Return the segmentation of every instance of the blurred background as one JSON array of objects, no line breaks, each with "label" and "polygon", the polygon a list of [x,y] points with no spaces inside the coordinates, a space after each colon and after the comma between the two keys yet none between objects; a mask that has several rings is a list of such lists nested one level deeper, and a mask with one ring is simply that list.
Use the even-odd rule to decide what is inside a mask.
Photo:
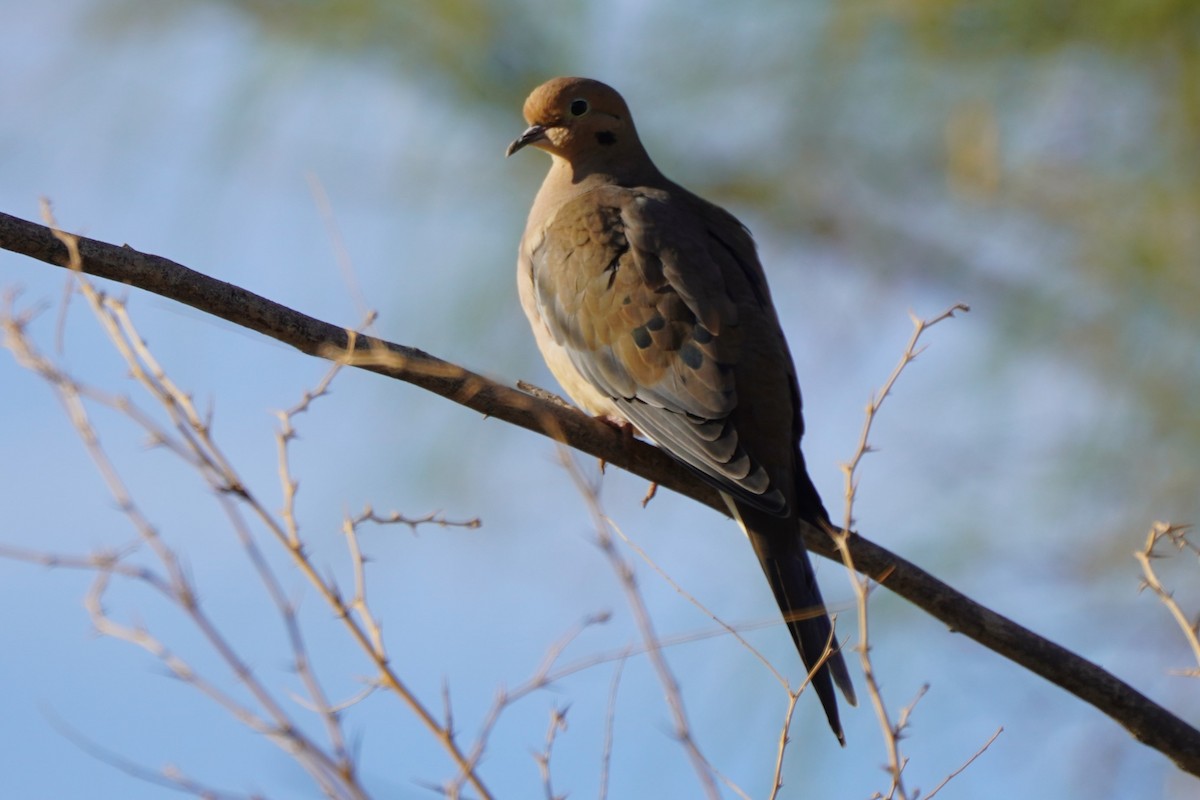
[{"label": "blurred background", "polygon": [[[853,454],[865,404],[901,354],[912,322],[964,301],[973,311],[934,329],[878,419],[855,510],[860,531],[986,604],[1096,662],[1194,723],[1200,706],[1185,644],[1165,610],[1140,588],[1133,553],[1154,520],[1200,520],[1200,6],[1181,0],[968,0],[726,3],[119,0],[0,1],[0,211],[35,220],[44,195],[65,229],[167,257],[327,321],[352,327],[377,308],[376,333],[500,379],[552,386],[515,299],[515,247],[548,159],[533,151],[505,161],[529,89],[559,73],[601,78],[625,94],[649,150],[667,175],[735,212],[755,233],[805,390],[808,465],[835,518],[842,514],[840,464]],[[465,742],[472,740],[497,689],[529,678],[550,645],[588,614],[611,609],[614,618],[571,644],[567,661],[635,642],[636,630],[580,500],[549,441],[375,375],[345,373],[300,424],[294,456],[302,531],[319,566],[347,578],[340,517],[363,507],[482,519],[482,529],[368,532],[370,594],[400,672],[436,708],[444,680]],[[320,796],[287,756],[172,678],[146,653],[94,634],[81,604],[90,576],[0,561],[0,743],[6,797],[156,797],[169,794],[89,755],[65,730],[154,770],[170,764],[218,788],[277,797]],[[944,790],[942,797],[1195,798],[1198,784],[1092,709],[882,592],[873,594],[872,654],[893,714],[928,683],[905,743],[908,785],[928,792],[1003,726],[992,748]],[[176,381],[213,412],[218,439],[269,508],[280,505],[272,416],[318,382],[326,364],[158,297],[108,284],[123,296],[155,353]],[[123,546],[134,538],[48,387],[0,355],[0,542],[73,554]],[[209,610],[299,716],[282,628],[202,482],[113,413],[96,412],[101,436],[147,514],[183,556]],[[604,509],[668,572],[798,681],[800,665],[773,603],[750,550],[731,521],[665,492],[642,511],[643,482],[611,469],[602,481]],[[669,647],[702,752],[753,798],[768,795],[786,696],[762,665],[726,635]],[[481,773],[498,797],[541,794],[536,761],[553,707],[570,706],[551,764],[556,790],[581,798],[597,794],[612,664],[600,664],[524,700],[502,717]],[[617,696],[609,797],[699,796],[649,663],[628,661]],[[870,706],[846,712],[848,747],[838,748],[812,698],[802,697],[784,767],[785,796],[855,798],[886,790],[885,755]],[[82,381],[138,395],[80,298],[71,301],[56,351],[64,272],[0,252],[0,284],[20,309],[41,309],[29,332]],[[379,693],[346,712],[367,785],[378,797],[425,798],[454,768],[399,703]],[[335,699],[352,697],[370,670],[300,578],[289,575],[321,674]],[[120,586],[108,596],[111,614],[152,628],[217,681],[230,682],[181,619],[143,590]],[[715,631],[715,625],[639,562],[639,578],[663,637]],[[1200,610],[1196,564],[1181,558],[1161,565],[1185,610]],[[844,571],[827,561],[818,570],[829,603],[848,611],[853,601]],[[340,267],[337,228],[352,272]]]}]

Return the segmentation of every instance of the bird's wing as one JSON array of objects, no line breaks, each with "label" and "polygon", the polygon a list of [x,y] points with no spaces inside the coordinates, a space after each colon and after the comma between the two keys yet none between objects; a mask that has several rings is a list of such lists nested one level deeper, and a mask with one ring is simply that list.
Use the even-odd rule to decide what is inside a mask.
[{"label": "bird's wing", "polygon": [[[762,282],[761,271],[745,230],[727,213],[716,221],[737,227],[738,241],[731,245],[698,209],[692,196],[679,197],[668,190],[627,188],[607,184],[566,202],[548,218],[540,244],[531,253],[534,293],[542,321],[583,379],[612,400],[623,415],[643,433],[733,497],[771,514],[787,514],[787,499],[745,446],[736,409],[740,400],[736,372],[748,353],[746,314],[773,313],[764,294],[765,310],[745,301],[746,287]],[[752,265],[740,264],[736,250],[748,247]],[[790,418],[776,436],[793,436]]]}]

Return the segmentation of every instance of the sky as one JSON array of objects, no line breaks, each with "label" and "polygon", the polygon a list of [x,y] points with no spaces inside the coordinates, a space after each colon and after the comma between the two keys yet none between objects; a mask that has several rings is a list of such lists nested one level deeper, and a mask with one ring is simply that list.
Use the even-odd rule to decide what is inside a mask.
[{"label": "sky", "polygon": [[[996,283],[1017,274],[1029,249],[1053,255],[1060,241],[1021,217],[950,200],[922,183],[902,206],[849,166],[855,137],[876,137],[898,152],[930,132],[886,91],[893,79],[884,60],[811,97],[820,108],[845,106],[820,129],[791,129],[769,91],[705,81],[720,69],[710,62],[692,73],[652,47],[687,17],[678,5],[647,13],[625,3],[586,45],[555,51],[558,72],[600,76],[624,91],[650,149],[671,176],[731,208],[754,229],[805,390],[806,455],[817,486],[839,517],[842,463],[854,453],[865,403],[901,355],[915,315],[931,318],[956,301],[974,310],[928,332],[929,349],[907,370],[877,423],[855,511],[860,530],[989,606],[1090,658],[1191,720],[1200,712],[1187,680],[1167,674],[1188,658],[1167,614],[1139,589],[1132,552],[1155,517],[1190,507],[1119,508],[1103,486],[1063,480],[1059,451],[1128,402],[1052,354],[1018,342],[1012,360],[998,364],[996,335],[1015,323],[996,299]],[[454,90],[443,61],[419,70],[408,62],[281,37],[261,18],[224,3],[172,3],[161,8],[67,0],[50,7],[8,3],[0,43],[0,211],[33,220],[46,197],[63,229],[163,256],[321,319],[353,328],[376,309],[375,333],[510,383],[523,379],[552,388],[518,307],[513,279],[516,244],[546,161],[533,151],[505,161],[504,146],[520,132],[523,88]],[[593,615],[612,614],[572,639],[560,663],[598,662],[516,702],[500,716],[480,772],[498,797],[527,797],[542,791],[536,760],[554,709],[568,709],[550,761],[555,790],[584,798],[600,791],[606,726],[613,726],[608,796],[700,796],[649,661],[605,658],[637,641],[636,619],[597,540],[587,506],[551,442],[402,384],[346,370],[296,423],[288,468],[299,481],[296,514],[314,565],[346,587],[353,581],[341,521],[364,508],[483,522],[480,527],[364,528],[369,597],[398,672],[436,710],[448,690],[462,740],[471,743],[501,688],[522,686],[555,645]],[[242,795],[319,798],[321,792],[271,739],[252,732],[137,646],[97,634],[84,606],[92,575],[0,559],[0,680],[11,692],[0,722],[0,763],[8,796],[159,798],[173,793],[117,766],[177,767],[200,782]],[[893,717],[929,685],[912,714],[906,782],[926,794],[1003,728],[997,741],[943,790],[941,797],[1191,797],[1197,785],[1096,711],[881,591],[872,596],[871,652]],[[116,413],[92,405],[92,424],[139,507],[181,559],[212,619],[307,732],[323,735],[291,668],[284,628],[213,493],[199,476]],[[326,374],[327,364],[159,297],[97,280],[98,289],[122,299],[160,364],[207,415],[222,449],[269,513],[283,507],[275,439],[278,411],[295,406]],[[49,387],[7,355],[0,356],[0,545],[82,556],[126,548],[137,540]],[[751,797],[768,796],[787,697],[766,668],[624,545],[643,591],[705,756]],[[643,511],[644,482],[577,456],[578,468],[600,484],[603,509],[670,577],[744,634],[793,683],[803,676],[750,550],[730,520],[664,491]],[[131,399],[162,420],[76,293],[63,270],[0,252],[0,286],[18,312],[35,312],[29,338],[79,381]],[[825,239],[748,199],[758,174],[803,167],[822,143],[834,156],[805,185],[784,181],[788,196],[818,193],[847,212],[835,225],[868,218],[974,254],[971,272],[922,276],[862,268],[905,247],[867,234]],[[801,697],[784,763],[785,796],[866,797],[887,789],[884,748],[869,704],[843,713],[849,745],[839,749],[812,697]],[[380,690],[348,706],[343,719],[367,789],[376,797],[427,797],[454,772],[443,751],[397,699]],[[371,669],[320,598],[256,524],[249,524],[298,611],[318,674],[335,702],[358,698]],[[112,618],[146,628],[233,696],[246,696],[186,619],[144,588],[117,580],[104,597]],[[770,16],[731,29],[719,62],[763,64],[820,44],[819,12],[800,17],[794,40],[753,49]],[[817,570],[828,601],[853,631],[853,599],[844,570],[826,561]],[[1138,522],[1100,542],[1087,536],[1115,514]],[[1040,147],[1033,124],[1014,132],[1015,151]],[[1148,429],[1140,446],[1152,461],[1161,433]],[[1129,134],[1114,124],[1105,136],[1119,149]],[[130,563],[153,564],[143,545]]]}]

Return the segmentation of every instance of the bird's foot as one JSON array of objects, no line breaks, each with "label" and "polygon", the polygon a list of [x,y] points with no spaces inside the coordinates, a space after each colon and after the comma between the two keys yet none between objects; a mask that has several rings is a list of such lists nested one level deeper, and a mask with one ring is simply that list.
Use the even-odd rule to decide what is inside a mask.
[{"label": "bird's foot", "polygon": [[[603,423],[619,431],[622,435],[624,447],[629,447],[638,432],[635,426],[627,420],[612,414],[600,414],[593,417]],[[606,463],[605,459],[600,459],[600,468],[602,475],[605,471]]]}]

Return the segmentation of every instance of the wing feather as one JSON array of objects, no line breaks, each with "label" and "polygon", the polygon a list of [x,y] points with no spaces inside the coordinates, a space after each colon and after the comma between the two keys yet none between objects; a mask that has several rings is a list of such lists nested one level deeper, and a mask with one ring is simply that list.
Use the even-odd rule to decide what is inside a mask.
[{"label": "wing feather", "polygon": [[540,245],[531,252],[534,290],[540,316],[579,374],[594,388],[612,399],[619,411],[643,433],[722,490],[755,507],[779,516],[788,513],[784,496],[746,450],[731,416],[738,404],[735,371],[742,345],[739,311],[726,284],[725,270],[731,269],[729,248],[707,231],[696,215],[668,201],[663,190],[627,188],[609,185],[567,202],[551,217]]}]

